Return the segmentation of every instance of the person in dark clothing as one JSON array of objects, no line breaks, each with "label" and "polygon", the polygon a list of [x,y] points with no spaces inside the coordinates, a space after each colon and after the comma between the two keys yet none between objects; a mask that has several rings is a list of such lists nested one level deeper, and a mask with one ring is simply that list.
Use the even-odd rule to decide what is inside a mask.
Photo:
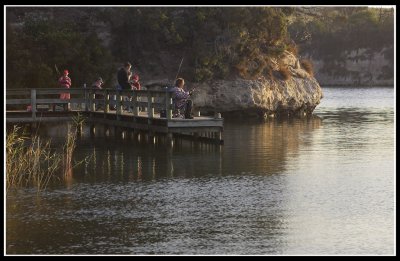
[{"label": "person in dark clothing", "polygon": [[[118,83],[117,86],[117,90],[131,90],[131,85],[129,81],[129,76],[131,68],[131,64],[129,62],[125,62],[123,67],[120,68],[117,73],[117,79]],[[128,99],[127,96],[123,95],[122,96],[124,101]],[[114,95],[114,99],[116,100],[116,95]],[[115,106],[114,109],[116,109]]]},{"label": "person in dark clothing", "polygon": [[126,62],[123,67],[122,67],[118,70],[117,77],[119,88],[119,89],[124,90],[130,90],[131,88],[131,86],[129,82],[129,73],[131,69],[131,64],[128,62]]}]

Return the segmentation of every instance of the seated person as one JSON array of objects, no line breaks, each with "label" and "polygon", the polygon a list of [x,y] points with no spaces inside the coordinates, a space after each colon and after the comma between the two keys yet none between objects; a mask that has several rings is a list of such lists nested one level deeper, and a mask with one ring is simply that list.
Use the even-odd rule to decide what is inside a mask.
[{"label": "seated person", "polygon": [[175,108],[173,117],[181,117],[181,113],[185,113],[184,114],[185,119],[193,119],[192,112],[192,106],[193,104],[191,99],[190,98],[192,92],[185,91],[183,88],[184,84],[184,79],[182,78],[178,78],[175,83],[175,87],[171,90],[172,92],[172,97],[174,102],[174,106]]},{"label": "seated person", "polygon": [[132,79],[131,82],[131,89],[134,90],[141,90],[141,85],[139,81],[139,77],[136,73],[131,79]]}]

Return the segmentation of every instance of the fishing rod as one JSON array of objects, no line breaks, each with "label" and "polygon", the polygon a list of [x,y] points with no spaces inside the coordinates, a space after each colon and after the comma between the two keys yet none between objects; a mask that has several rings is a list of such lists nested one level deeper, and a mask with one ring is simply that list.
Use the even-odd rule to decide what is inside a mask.
[{"label": "fishing rod", "polygon": [[55,63],[55,68],[58,75],[59,77],[60,73],[56,64]]},{"label": "fishing rod", "polygon": [[177,74],[176,75],[175,80],[176,80],[179,74],[181,68],[182,62],[183,64],[184,57],[182,57],[178,70]]}]

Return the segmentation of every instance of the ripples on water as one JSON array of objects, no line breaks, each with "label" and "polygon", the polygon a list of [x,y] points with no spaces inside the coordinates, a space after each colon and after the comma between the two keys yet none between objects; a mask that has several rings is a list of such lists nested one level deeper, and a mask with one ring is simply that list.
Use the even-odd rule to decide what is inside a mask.
[{"label": "ripples on water", "polygon": [[80,142],[75,157],[81,159],[87,155],[93,155],[92,160],[74,170],[74,176],[63,186],[56,186],[39,196],[31,189],[7,195],[7,253],[30,254],[261,254],[281,255],[302,254],[328,255],[333,254],[394,254],[394,214],[394,129],[393,88],[324,88],[324,98],[315,111],[315,116],[307,119],[275,120],[263,123],[226,121],[224,135],[225,145],[221,146],[177,140],[172,148],[160,138],[148,141],[145,137],[116,141],[108,137],[86,138]]}]

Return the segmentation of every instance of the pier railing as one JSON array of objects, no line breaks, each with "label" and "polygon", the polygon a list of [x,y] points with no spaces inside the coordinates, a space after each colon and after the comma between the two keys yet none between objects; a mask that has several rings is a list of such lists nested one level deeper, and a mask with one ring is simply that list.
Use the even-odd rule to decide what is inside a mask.
[{"label": "pier railing", "polygon": [[[76,88],[65,89],[57,88],[42,88],[38,89],[6,89],[6,110],[29,110],[32,114],[32,118],[36,119],[38,111],[56,111],[56,105],[65,105],[66,108],[73,108],[78,111],[95,112],[100,108],[106,115],[111,109],[115,109],[117,115],[121,115],[124,107],[133,113],[134,116],[138,116],[140,110],[146,110],[148,113],[147,118],[153,118],[156,110],[165,110],[167,119],[171,119],[173,107],[171,93],[167,90],[163,91],[147,90],[123,90],[119,91],[114,89]],[[70,99],[60,99],[60,93],[70,93]]]}]

